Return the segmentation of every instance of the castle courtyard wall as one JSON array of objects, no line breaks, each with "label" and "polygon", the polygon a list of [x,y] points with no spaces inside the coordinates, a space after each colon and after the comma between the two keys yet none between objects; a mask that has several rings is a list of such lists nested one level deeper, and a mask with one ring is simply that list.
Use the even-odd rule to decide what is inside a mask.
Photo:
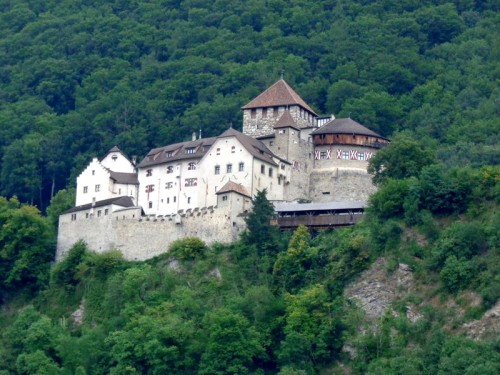
[{"label": "castle courtyard wall", "polygon": [[56,261],[60,261],[75,242],[79,240],[85,241],[90,250],[100,253],[114,249],[120,250],[126,260],[145,260],[166,252],[173,241],[187,237],[197,237],[209,244],[216,242],[227,243],[237,240],[240,233],[245,226],[244,219],[240,217],[231,217],[231,209],[227,208],[207,208],[199,209],[178,215],[162,216],[139,216],[140,208],[128,209],[115,212],[105,217],[95,217],[73,221],[69,220],[62,215],[59,226]]}]

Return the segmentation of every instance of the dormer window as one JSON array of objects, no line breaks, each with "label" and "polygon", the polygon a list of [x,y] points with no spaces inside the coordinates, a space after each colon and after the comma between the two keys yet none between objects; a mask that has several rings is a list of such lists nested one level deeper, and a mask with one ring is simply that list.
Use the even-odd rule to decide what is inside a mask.
[{"label": "dormer window", "polygon": [[169,158],[173,157],[173,151],[166,151],[166,157]]},{"label": "dormer window", "polygon": [[186,148],[186,153],[189,154],[194,154],[196,150],[196,148],[194,147],[188,147],[190,148]]}]

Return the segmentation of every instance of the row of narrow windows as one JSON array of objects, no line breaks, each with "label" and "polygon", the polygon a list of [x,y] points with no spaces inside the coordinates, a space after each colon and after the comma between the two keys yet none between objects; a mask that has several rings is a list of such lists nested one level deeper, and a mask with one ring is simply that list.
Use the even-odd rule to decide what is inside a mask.
[{"label": "row of narrow windows", "polygon": [[[282,107],[271,107],[267,108],[262,108],[261,117],[264,118],[273,117],[277,117],[279,114],[279,108],[284,108]],[[299,117],[308,120],[310,123],[313,119],[313,115],[307,111],[300,107],[299,108]],[[255,119],[257,116],[257,109],[253,108],[250,113],[251,115],[251,119]]]}]

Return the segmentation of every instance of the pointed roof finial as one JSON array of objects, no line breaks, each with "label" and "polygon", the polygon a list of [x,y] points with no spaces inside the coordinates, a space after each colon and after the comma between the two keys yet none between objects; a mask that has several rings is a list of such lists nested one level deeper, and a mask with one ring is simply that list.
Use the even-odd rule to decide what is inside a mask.
[{"label": "pointed roof finial", "polygon": [[282,81],[284,78],[284,71],[282,68],[280,78]]},{"label": "pointed roof finial", "polygon": [[232,120],[229,125],[230,125],[229,128],[232,129]]}]

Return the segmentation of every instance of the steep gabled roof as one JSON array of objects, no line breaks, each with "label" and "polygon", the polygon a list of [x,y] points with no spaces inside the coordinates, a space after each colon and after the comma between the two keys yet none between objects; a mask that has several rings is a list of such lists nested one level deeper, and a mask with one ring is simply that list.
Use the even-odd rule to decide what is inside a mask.
[{"label": "steep gabled roof", "polygon": [[116,183],[123,184],[139,185],[138,177],[137,173],[133,173],[115,172],[109,170],[110,174],[110,178],[114,180]]},{"label": "steep gabled roof", "polygon": [[349,134],[371,136],[385,139],[387,138],[383,137],[362,125],[353,120],[349,118],[336,118],[311,133],[312,135],[323,134]]},{"label": "steep gabled roof", "polygon": [[122,151],[115,145],[107,152],[103,159],[108,155],[114,152],[116,152],[120,153],[123,157],[130,162],[130,160],[126,154]]},{"label": "steep gabled roof", "polygon": [[[216,139],[215,137],[199,139],[193,141],[183,142],[152,149],[148,154],[137,167],[140,168],[176,161],[190,159],[201,159],[205,154]],[[194,148],[194,152],[187,152]]]},{"label": "steep gabled roof", "polygon": [[63,214],[71,213],[86,210],[93,208],[96,208],[111,205],[115,205],[123,207],[134,207],[134,204],[132,198],[128,196],[120,196],[122,197],[117,197],[99,201],[92,203],[87,204],[74,207],[62,213]]},{"label": "steep gabled roof", "polygon": [[259,140],[255,139],[244,134],[232,128],[230,128],[220,135],[216,139],[227,137],[235,137],[251,155],[258,159],[266,162],[274,166],[278,166],[277,165],[273,158],[281,159],[275,155],[266,147],[264,143]]},{"label": "steep gabled roof", "polygon": [[286,110],[283,114],[274,125],[274,128],[280,128],[291,127],[297,130],[301,130],[300,129],[288,110]]},{"label": "steep gabled roof", "polygon": [[232,181],[228,181],[221,189],[216,192],[216,194],[221,194],[231,192],[235,192],[241,195],[251,198],[251,196],[243,185],[241,184],[236,183]]},{"label": "steep gabled roof", "polygon": [[243,107],[241,109],[246,109],[268,107],[284,106],[293,105],[298,105],[310,112],[316,115],[316,114],[304,101],[283,79],[281,79],[271,86]]}]

